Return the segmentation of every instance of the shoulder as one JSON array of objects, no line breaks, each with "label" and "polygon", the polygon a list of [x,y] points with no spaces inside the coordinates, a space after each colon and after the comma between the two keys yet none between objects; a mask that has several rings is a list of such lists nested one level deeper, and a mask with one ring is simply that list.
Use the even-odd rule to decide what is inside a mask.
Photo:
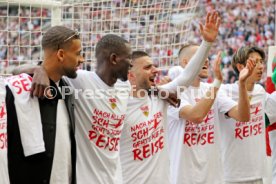
[{"label": "shoulder", "polygon": [[94,72],[90,71],[82,70],[78,70],[77,73],[77,77],[74,79],[88,80],[97,78],[97,76],[95,72],[93,71]]},{"label": "shoulder", "polygon": [[168,74],[169,78],[172,80],[174,79],[180,74],[183,69],[181,66],[173,66],[173,67],[169,69]]},{"label": "shoulder", "polygon": [[128,90],[131,89],[131,85],[129,81],[125,81],[117,80],[117,81],[114,85],[115,88],[120,89],[124,89]]},{"label": "shoulder", "polygon": [[254,89],[255,92],[262,93],[266,93],[266,92],[263,86],[259,84],[255,84]]},{"label": "shoulder", "polygon": [[275,100],[276,102],[276,91],[275,91],[269,95],[271,99]]}]

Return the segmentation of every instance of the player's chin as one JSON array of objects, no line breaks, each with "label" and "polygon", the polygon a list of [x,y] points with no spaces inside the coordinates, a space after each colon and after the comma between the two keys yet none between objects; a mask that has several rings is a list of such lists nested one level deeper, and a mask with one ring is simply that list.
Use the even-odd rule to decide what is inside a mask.
[{"label": "player's chin", "polygon": [[123,74],[120,78],[120,80],[122,80],[124,82],[128,80],[128,75],[126,73],[124,76]]},{"label": "player's chin", "polygon": [[254,78],[257,80],[255,81],[258,81],[262,79],[262,73],[257,73]]},{"label": "player's chin", "polygon": [[120,71],[116,73],[117,77],[117,79],[121,79],[120,80],[125,82],[126,81],[128,80],[128,70],[124,70],[126,71]]},{"label": "player's chin", "polygon": [[257,76],[255,81],[258,82],[262,79],[262,76]]},{"label": "player's chin", "polygon": [[199,74],[199,76],[201,79],[205,79],[208,78],[208,72],[203,72]]},{"label": "player's chin", "polygon": [[70,78],[76,78],[77,76],[77,72],[76,71],[78,70],[73,70],[75,71],[72,71],[66,74],[67,77]]}]

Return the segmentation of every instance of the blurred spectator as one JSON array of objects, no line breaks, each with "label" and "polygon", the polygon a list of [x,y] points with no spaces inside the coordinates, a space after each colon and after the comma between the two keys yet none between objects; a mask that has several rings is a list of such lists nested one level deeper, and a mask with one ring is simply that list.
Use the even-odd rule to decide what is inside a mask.
[{"label": "blurred spectator", "polygon": [[[227,82],[231,83],[237,80],[237,77],[230,64],[233,54],[239,47],[247,45],[254,45],[263,48],[267,53],[268,47],[274,45],[275,21],[275,1],[271,0],[262,1],[250,0],[243,1],[241,0],[205,0],[203,4],[200,4],[200,10],[202,11],[199,15],[208,11],[213,10],[217,10],[220,12],[221,20],[220,33],[217,41],[211,51],[211,59],[219,49],[222,51],[222,65],[225,75],[227,70],[225,67],[228,67],[228,73]],[[197,19],[193,22],[192,27],[193,31],[190,37],[192,42],[196,42],[200,43],[199,33],[197,28],[197,20],[203,21],[204,20]],[[260,82],[264,84],[266,77],[264,72],[264,79]]]},{"label": "blurred spectator", "polygon": [[[82,32],[82,39],[84,51],[87,58],[93,67],[95,45],[101,37],[103,35],[110,32],[121,36],[130,41],[135,50],[143,50],[150,53],[156,65],[166,67],[174,64],[178,49],[182,40],[187,40],[183,37],[189,33],[189,23],[192,17],[185,17],[185,13],[189,13],[195,10],[197,2],[163,0],[159,2],[155,0],[139,1],[133,0],[129,1],[123,0],[112,0],[108,1],[86,1],[81,3],[77,2],[64,3],[61,7],[62,17],[62,23],[70,28],[77,29]],[[40,53],[40,47],[41,33],[51,25],[51,15],[51,9],[37,8],[30,6],[17,6],[16,3],[0,7],[0,42],[1,49],[0,52],[0,62],[8,61],[9,66],[16,65],[19,63],[42,59]],[[85,65],[84,69],[88,69]]]},{"label": "blurred spectator", "polygon": [[[222,20],[219,37],[211,50],[210,61],[214,57],[218,50],[222,50],[222,66],[225,77],[225,82],[234,82],[237,78],[230,65],[233,53],[240,47],[244,45],[255,45],[264,48],[267,52],[267,46],[274,45],[275,21],[275,0],[266,0],[262,1],[250,0],[207,0],[191,1],[163,0],[159,2],[155,0],[140,1],[134,0],[112,0],[108,1],[96,1],[92,2],[64,4],[62,7],[62,23],[71,28],[80,30],[82,34],[83,52],[88,63],[82,67],[93,71],[94,65],[94,52],[95,46],[102,35],[112,32],[121,36],[130,41],[134,50],[143,50],[150,54],[154,61],[162,70],[159,75],[164,75],[168,66],[178,65],[177,56],[178,51],[184,42],[190,41],[194,43],[201,43],[198,25],[198,21],[203,21],[200,17],[208,11],[214,9],[219,10]],[[47,29],[51,24],[51,9],[37,8],[29,6],[17,6],[13,5],[14,6],[0,7],[0,66],[1,74],[8,65],[8,68],[23,62],[37,61],[42,59],[40,53],[40,43],[43,31]],[[197,4],[199,8],[195,8]]]}]

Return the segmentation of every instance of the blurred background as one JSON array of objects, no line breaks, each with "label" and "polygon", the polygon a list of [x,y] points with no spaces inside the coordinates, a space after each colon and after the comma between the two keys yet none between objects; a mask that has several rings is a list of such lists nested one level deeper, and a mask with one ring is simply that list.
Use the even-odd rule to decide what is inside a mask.
[{"label": "blurred background", "polygon": [[[81,68],[88,70],[95,70],[95,64],[94,50],[97,42],[102,36],[108,33],[113,33],[123,37],[131,43],[133,50],[143,50],[149,53],[153,59],[155,64],[160,68],[160,77],[166,74],[169,68],[178,64],[177,56],[179,48],[183,45],[189,42],[200,43],[201,39],[199,32],[199,22],[203,22],[207,11],[218,10],[222,20],[219,36],[211,51],[209,58],[213,60],[218,50],[222,51],[222,70],[224,75],[225,83],[233,83],[237,78],[230,64],[234,52],[240,47],[246,45],[253,45],[258,46],[264,49],[267,55],[268,47],[275,45],[275,0],[127,0],[62,0],[58,1],[50,0],[4,0],[0,0],[0,74],[9,74],[14,67],[26,63],[36,63],[43,60],[43,54],[41,51],[41,39],[44,33],[50,26],[57,25],[63,25],[77,30],[81,32],[83,52],[86,61]],[[264,74],[260,83],[265,86],[266,75]],[[212,82],[212,76],[207,80]]]}]

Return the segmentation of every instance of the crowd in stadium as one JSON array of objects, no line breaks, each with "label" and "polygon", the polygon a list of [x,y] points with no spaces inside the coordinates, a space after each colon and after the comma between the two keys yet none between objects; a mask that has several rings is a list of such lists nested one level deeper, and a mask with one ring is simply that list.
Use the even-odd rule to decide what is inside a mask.
[{"label": "crowd in stadium", "polygon": [[[224,74],[226,75],[225,79],[227,83],[231,83],[236,80],[236,76],[230,64],[232,57],[234,53],[239,47],[244,46],[255,45],[265,49],[265,51],[268,51],[268,46],[275,45],[274,41],[275,23],[275,6],[273,1],[235,1],[231,0],[221,1],[210,1],[206,0],[206,4],[201,7],[208,11],[214,8],[219,10],[220,14],[223,18],[218,41],[212,51],[211,58],[214,58],[214,56],[218,50],[222,50]],[[194,25],[191,37],[193,42],[199,43],[200,39],[198,27]],[[264,75],[261,84],[266,80]]]},{"label": "crowd in stadium", "polygon": [[[214,58],[215,54],[214,50],[222,49],[223,61],[222,65],[226,83],[231,83],[238,79],[230,64],[233,53],[241,46],[255,44],[266,49],[267,51],[268,45],[274,45],[275,17],[275,9],[271,1],[249,1],[245,2],[241,1],[236,3],[229,1],[214,2],[206,0],[203,4],[199,3],[201,13],[218,7],[223,20],[218,41],[213,49],[209,58]],[[177,35],[167,34],[168,29],[178,29],[172,26],[164,24],[161,26],[155,27],[150,21],[156,17],[149,17],[145,16],[144,19],[130,18],[128,10],[116,10],[118,14],[123,11],[124,15],[117,15],[125,18],[121,20],[115,21],[111,23],[107,21],[100,23],[101,19],[110,19],[111,11],[97,11],[101,9],[91,9],[91,7],[86,7],[82,13],[83,18],[90,22],[85,23],[83,29],[83,46],[88,62],[92,57],[92,48],[99,39],[101,33],[110,30],[119,33],[126,39],[136,46],[140,45],[140,49],[145,49],[154,59],[155,63],[162,66],[169,65],[173,65],[178,63],[176,60],[168,59],[176,56],[181,43]],[[40,56],[40,45],[41,35],[40,31],[50,26],[50,11],[46,9],[23,7],[19,9],[10,7],[8,10],[6,7],[1,7],[0,16],[4,16],[0,20],[0,45],[4,45],[0,49],[1,71],[9,65],[16,64],[21,61],[37,60]],[[197,43],[201,40],[199,33],[198,24],[199,16],[192,24],[189,37],[192,42]],[[180,43],[174,47],[163,46],[170,43]],[[78,10],[69,8],[65,11],[69,13]],[[95,22],[92,24],[90,20],[92,15]],[[155,35],[147,34],[142,34],[155,32]],[[137,32],[136,26],[140,27],[139,32]],[[122,2],[118,1],[118,8]],[[31,47],[24,47],[24,45],[31,45]],[[91,32],[99,32],[92,35]],[[4,47],[8,43],[10,47]],[[5,16],[9,14],[9,19]],[[145,43],[142,47],[140,43]],[[72,18],[72,13],[71,16],[65,18]],[[29,19],[30,15],[34,18]],[[264,78],[261,83],[266,79]]]},{"label": "crowd in stadium", "polygon": [[[239,47],[233,56],[231,64],[239,76],[236,83],[224,85],[221,64],[221,54],[217,54],[213,62],[214,67],[210,67],[208,59],[209,53],[218,38],[221,19],[217,11],[208,11],[203,24],[200,24],[200,33],[202,40],[199,45],[189,44],[181,47],[178,56],[180,65],[178,74],[167,76],[170,81],[161,85],[156,83],[155,78],[158,70],[149,54],[143,51],[133,51],[130,42],[115,34],[106,34],[96,43],[95,56],[97,66],[94,71],[77,70],[85,60],[82,54],[82,44],[79,32],[64,26],[52,26],[42,36],[43,62],[39,65],[17,67],[12,77],[0,78],[0,102],[1,106],[0,117],[0,183],[9,184],[29,183],[33,184],[42,183],[83,184],[90,183],[127,184],[131,183],[140,184],[154,183],[167,184],[184,184],[188,183],[213,184],[271,184],[276,182],[276,157],[276,132],[274,128],[276,121],[276,91],[269,95],[259,83],[261,79],[265,64],[265,51],[257,46]],[[213,68],[214,80],[211,84],[201,80],[209,77],[209,68]],[[268,157],[266,150],[266,143],[271,144],[272,158]],[[266,130],[269,131],[270,140],[266,140]],[[271,122],[271,129],[265,127]]]},{"label": "crowd in stadium", "polygon": [[50,17],[51,11],[41,8],[36,8],[27,6],[23,6],[19,8],[16,6],[12,6],[8,8],[3,5],[0,9],[0,46],[1,44],[0,53],[0,61],[1,59],[0,69],[2,73],[8,72],[4,69],[10,65],[17,65],[19,62],[24,61],[37,60],[40,55],[40,51],[41,35],[42,37],[41,30],[49,27],[51,22]]},{"label": "crowd in stadium", "polygon": [[[191,16],[191,34],[182,39],[180,35],[171,34],[177,27],[177,23],[161,22],[170,16],[158,13],[138,15],[147,11],[158,10],[159,3],[154,0],[141,1],[142,11],[137,10],[137,17],[130,16],[128,10],[121,7],[113,11],[104,9],[111,3],[123,4],[128,8],[133,4],[139,5],[139,1],[112,0],[114,1],[102,1],[95,7],[77,3],[67,9],[67,14],[62,14],[64,25],[50,25],[50,12],[45,9],[18,9],[12,6],[1,12],[3,16],[0,28],[4,29],[0,44],[9,46],[8,50],[3,50],[1,61],[5,66],[21,64],[27,59],[35,60],[36,54],[44,54],[38,64],[16,66],[12,71],[12,76],[0,77],[0,184],[89,184],[247,184],[276,184],[276,69],[270,79],[271,92],[262,86],[264,80],[268,46],[275,44],[273,34],[275,30],[275,10],[270,1],[238,0],[206,0],[203,7],[194,8],[199,13],[185,13]],[[160,81],[155,80],[163,64],[174,65]],[[91,58],[97,67],[88,70],[80,70],[88,62],[87,57]],[[112,15],[119,13],[123,20],[118,20]],[[168,47],[176,40],[180,43],[174,47]],[[188,7],[189,0],[182,0],[184,6]],[[160,25],[154,22],[157,17],[161,21]],[[104,29],[116,31],[111,34]],[[160,65],[156,66],[156,56]],[[181,31],[190,28],[184,26]],[[26,45],[32,47],[23,50]],[[41,51],[36,47],[41,44]],[[172,61],[173,56],[179,60]],[[111,18],[116,19],[108,23]],[[28,18],[32,14],[33,19]],[[82,21],[83,25],[77,22]]]}]

